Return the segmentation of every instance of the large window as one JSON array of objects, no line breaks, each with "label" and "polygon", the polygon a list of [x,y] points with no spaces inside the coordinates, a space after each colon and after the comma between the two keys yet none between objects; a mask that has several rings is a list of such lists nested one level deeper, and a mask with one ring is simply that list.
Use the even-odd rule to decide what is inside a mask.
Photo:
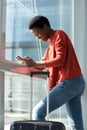
[{"label": "large window", "polygon": [[[44,52],[48,44],[48,43],[46,44],[42,43],[33,37],[31,33],[29,32],[28,27],[29,22],[31,18],[35,15],[43,15],[49,18],[52,28],[57,29],[62,29],[68,33],[71,37],[72,28],[71,27],[72,16],[71,5],[71,1],[69,0],[63,1],[65,0],[52,0],[54,1],[46,0],[40,0],[42,1],[36,0],[7,0],[6,17],[6,59],[13,61],[15,61],[16,54],[17,55],[23,56],[28,55],[35,59],[36,60],[40,59]],[[35,55],[36,54],[38,55]]]}]

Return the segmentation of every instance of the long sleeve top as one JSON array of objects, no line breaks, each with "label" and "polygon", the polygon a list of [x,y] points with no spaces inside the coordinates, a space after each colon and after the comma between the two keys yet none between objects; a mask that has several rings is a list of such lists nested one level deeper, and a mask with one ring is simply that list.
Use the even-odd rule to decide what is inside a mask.
[{"label": "long sleeve top", "polygon": [[78,77],[82,75],[80,66],[79,65],[74,49],[70,39],[69,38],[65,32],[61,30],[57,30],[53,31],[53,32],[50,37],[50,43],[42,59],[44,62],[48,71],[50,72],[50,83],[49,90],[51,90],[56,84],[65,80],[68,80],[69,79]]}]

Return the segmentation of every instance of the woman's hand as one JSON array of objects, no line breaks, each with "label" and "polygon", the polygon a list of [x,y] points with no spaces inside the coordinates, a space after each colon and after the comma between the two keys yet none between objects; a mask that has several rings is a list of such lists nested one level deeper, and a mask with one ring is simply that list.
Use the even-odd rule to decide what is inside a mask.
[{"label": "woman's hand", "polygon": [[36,67],[36,63],[33,59],[28,56],[23,57],[17,56],[16,59],[22,64],[27,66],[28,67]]}]

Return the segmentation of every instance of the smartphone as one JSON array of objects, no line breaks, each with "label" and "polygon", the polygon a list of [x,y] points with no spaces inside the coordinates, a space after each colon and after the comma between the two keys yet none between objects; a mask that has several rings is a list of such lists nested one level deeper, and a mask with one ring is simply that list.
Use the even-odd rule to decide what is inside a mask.
[{"label": "smartphone", "polygon": [[23,58],[19,56],[16,56],[16,59],[19,60],[23,60]]}]

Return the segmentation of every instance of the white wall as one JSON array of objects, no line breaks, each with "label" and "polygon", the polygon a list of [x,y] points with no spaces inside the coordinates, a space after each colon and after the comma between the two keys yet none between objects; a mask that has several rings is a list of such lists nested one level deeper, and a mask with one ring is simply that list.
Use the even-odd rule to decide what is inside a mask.
[{"label": "white wall", "polygon": [[87,21],[87,14],[86,16],[87,8],[87,1],[85,0],[73,0],[73,24],[72,22],[73,30],[73,40],[75,49],[80,63],[80,65],[82,69],[83,74],[85,78],[86,83],[86,87],[83,95],[82,96],[82,103],[83,115],[85,130],[87,130],[87,109],[86,111],[87,107],[87,56],[86,58],[87,54],[87,50],[86,52],[87,46],[87,29],[86,25]]},{"label": "white wall", "polygon": [[[0,130],[3,130],[4,128],[4,72],[0,72]],[[5,20],[3,17],[2,11],[3,9],[5,14],[5,8],[2,8],[6,6],[2,6],[3,4],[4,3],[6,2],[4,0],[0,0],[0,61],[3,57],[4,60],[4,49],[6,48],[2,48],[5,46],[3,46],[4,42],[2,45],[3,38],[5,37],[3,37],[5,33],[5,26],[2,26],[2,19],[4,19],[3,21],[5,22]]]},{"label": "white wall", "polygon": [[[4,97],[4,73],[2,72],[0,72],[0,130],[3,130],[4,128],[4,108],[3,110],[4,106],[4,99],[3,101]],[[2,39],[2,9],[3,5],[2,7],[2,1],[0,0],[0,56],[2,53],[1,54],[2,50],[2,43],[1,45]],[[0,57],[1,59],[1,55]]]}]

